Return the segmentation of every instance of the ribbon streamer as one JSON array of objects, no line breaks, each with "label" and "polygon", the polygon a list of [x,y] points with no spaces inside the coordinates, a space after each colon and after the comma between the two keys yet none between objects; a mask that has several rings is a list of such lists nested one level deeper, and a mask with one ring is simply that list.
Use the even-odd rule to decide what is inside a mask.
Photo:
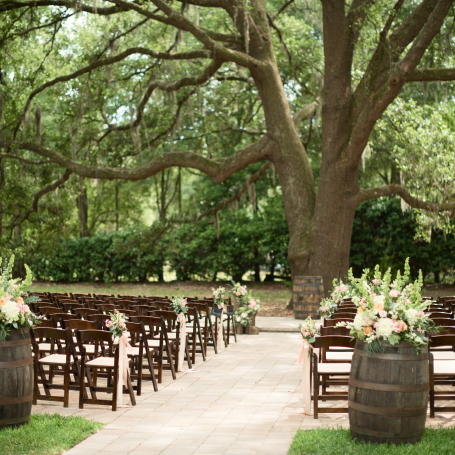
[{"label": "ribbon streamer", "polygon": [[301,351],[298,360],[298,364],[303,364],[302,375],[302,384],[303,396],[305,404],[305,408],[299,408],[298,412],[307,415],[311,415],[311,384],[310,377],[311,355],[311,349],[313,349],[312,345],[307,341],[309,340],[304,339],[302,345]]},{"label": "ribbon streamer", "polygon": [[128,341],[128,335],[125,330],[118,341],[119,347],[119,374],[117,386],[117,402],[121,407],[123,404],[123,385],[127,384],[128,376],[128,354],[133,354],[133,350],[131,346]]},{"label": "ribbon streamer", "polygon": [[178,321],[180,327],[179,338],[179,349],[178,368],[178,372],[180,372],[184,371],[183,368],[184,357],[185,353],[186,339],[186,322],[184,313],[181,313],[177,315],[177,323]]},{"label": "ribbon streamer", "polygon": [[221,315],[219,319],[218,326],[218,332],[217,345],[218,349],[220,349],[223,337],[222,338],[223,330],[223,313],[224,309],[222,306],[221,311]]}]

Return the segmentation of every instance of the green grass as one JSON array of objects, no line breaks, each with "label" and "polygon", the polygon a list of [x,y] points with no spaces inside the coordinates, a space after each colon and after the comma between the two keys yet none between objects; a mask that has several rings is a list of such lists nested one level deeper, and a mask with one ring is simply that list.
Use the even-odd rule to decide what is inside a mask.
[{"label": "green grass", "polygon": [[455,452],[455,427],[448,428],[427,428],[421,442],[414,445],[389,446],[384,444],[376,445],[354,442],[351,440],[350,431],[342,428],[334,429],[327,429],[299,430],[295,436],[287,455],[453,455]]},{"label": "green grass", "polygon": [[73,416],[65,417],[58,414],[33,414],[30,423],[16,428],[7,428],[0,431],[0,453],[3,455],[57,455],[79,443],[87,437],[102,428],[103,424],[82,418]]}]

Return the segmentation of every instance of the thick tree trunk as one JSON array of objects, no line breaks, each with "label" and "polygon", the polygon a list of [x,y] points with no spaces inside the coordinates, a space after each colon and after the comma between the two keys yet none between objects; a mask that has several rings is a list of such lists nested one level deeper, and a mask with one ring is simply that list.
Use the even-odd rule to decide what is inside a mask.
[{"label": "thick tree trunk", "polygon": [[88,224],[88,201],[87,194],[85,188],[82,188],[80,194],[77,199],[78,214],[80,226],[80,237],[89,237]]}]

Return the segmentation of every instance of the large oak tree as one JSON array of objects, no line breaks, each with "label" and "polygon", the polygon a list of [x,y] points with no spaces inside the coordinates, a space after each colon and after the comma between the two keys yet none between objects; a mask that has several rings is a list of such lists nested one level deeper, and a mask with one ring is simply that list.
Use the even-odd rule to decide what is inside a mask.
[{"label": "large oak tree", "polygon": [[[3,42],[47,28],[52,43],[70,20],[76,30],[79,17],[96,17],[100,35],[111,17],[125,16],[123,27],[107,39],[104,49],[86,47],[74,70],[66,73],[38,70],[39,76],[29,76],[29,91],[15,118],[3,128],[2,159],[28,159],[14,151],[36,154],[65,169],[60,178],[37,194],[32,211],[36,209],[40,197],[66,181],[73,172],[83,178],[137,180],[146,179],[172,167],[195,169],[220,182],[253,163],[263,161],[268,168],[272,162],[279,176],[290,235],[289,256],[292,275],[322,275],[327,288],[334,278],[347,274],[352,227],[356,208],[362,201],[397,194],[413,207],[435,212],[448,211],[453,215],[455,204],[449,200],[438,203],[417,198],[402,185],[394,183],[376,188],[359,188],[359,171],[361,158],[375,125],[406,84],[421,81],[455,81],[455,68],[424,67],[425,55],[447,20],[454,2],[450,0],[375,2],[371,0],[322,0],[315,10],[322,25],[322,36],[312,35],[322,45],[324,62],[321,79],[317,77],[317,69],[308,68],[318,82],[320,90],[311,90],[297,75],[293,55],[285,40],[292,38],[294,49],[303,38],[298,28],[284,36],[277,22],[292,9],[293,0],[289,0],[281,5],[267,5],[264,0],[189,0],[184,2],[159,0],[126,1],[122,0],[93,1],[39,0],[27,1],[1,0],[0,13],[6,18]],[[258,98],[264,121],[264,130],[248,130],[240,128],[241,132],[257,139],[226,155],[213,157],[207,150],[193,150],[173,145],[184,104],[212,81],[217,84],[238,82]],[[55,88],[76,81],[93,88],[98,82],[99,90],[92,98],[98,112],[98,120],[92,118],[78,151],[72,150],[57,140],[47,142],[38,129],[33,141],[24,132],[27,118],[34,103],[44,95],[60,104],[63,94]],[[132,73],[141,74],[140,94],[128,120],[118,110],[109,112],[105,80],[99,80],[99,71],[127,63],[136,63]],[[317,189],[301,130],[302,121],[313,117],[319,109],[322,123],[322,157]],[[149,141],[145,125],[157,117],[150,100],[158,92],[180,95],[175,101],[174,117]],[[135,142],[141,158],[135,167],[110,157],[110,138],[123,136]],[[278,60],[277,42],[283,47],[293,84],[284,83]],[[312,97],[311,102],[297,109],[291,87]],[[27,16],[41,17],[19,32],[13,28]],[[137,30],[156,30],[155,36],[144,34],[141,40],[130,38]],[[169,37],[172,30],[172,44],[165,50],[156,33]],[[103,160],[89,151],[107,142]],[[188,14],[188,4],[198,7],[202,14]],[[153,143],[149,154],[142,151],[142,142],[149,143]],[[361,53],[365,61],[354,68],[355,58]],[[120,50],[114,46],[121,38],[125,38]],[[67,55],[71,53],[71,38],[69,34]],[[370,31],[366,41],[362,34],[367,27]],[[146,65],[143,56],[153,63]],[[42,114],[35,109],[35,118]]]}]

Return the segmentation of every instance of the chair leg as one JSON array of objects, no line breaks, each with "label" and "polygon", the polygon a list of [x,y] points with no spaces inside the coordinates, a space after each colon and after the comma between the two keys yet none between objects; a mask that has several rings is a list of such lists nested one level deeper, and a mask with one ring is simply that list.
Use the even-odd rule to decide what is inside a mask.
[{"label": "chair leg", "polygon": [[136,399],[135,401],[134,391],[132,385],[131,379],[129,373],[127,376],[127,387],[130,397],[131,403],[134,407],[136,404]]},{"label": "chair leg", "polygon": [[85,365],[85,359],[86,358],[82,357],[81,364],[81,373],[82,373],[79,377],[79,408],[83,410],[84,399],[84,395],[83,393],[85,380],[85,376],[84,372],[91,374],[88,372],[86,372],[87,369]]},{"label": "chair leg", "polygon": [[69,392],[70,372],[70,366],[68,362],[67,362],[64,368],[64,408],[68,408],[69,406]]},{"label": "chair leg", "polygon": [[429,396],[430,400],[430,418],[434,418],[435,416],[435,405],[434,374],[434,369],[433,356],[430,352],[430,358],[429,367],[430,391]]},{"label": "chair leg", "polygon": [[314,415],[314,419],[318,419],[318,409],[319,387],[319,377],[317,369],[317,363],[316,356],[314,360],[313,379],[313,397]]},{"label": "chair leg", "polygon": [[201,328],[200,326],[199,319],[196,317],[197,330],[197,334],[201,348],[202,358],[203,356],[203,361],[206,361],[206,351],[202,338]]},{"label": "chair leg", "polygon": [[188,343],[188,335],[187,337],[185,347],[185,351],[187,359],[188,367],[190,369],[192,369],[192,364],[191,357],[189,352]]}]

